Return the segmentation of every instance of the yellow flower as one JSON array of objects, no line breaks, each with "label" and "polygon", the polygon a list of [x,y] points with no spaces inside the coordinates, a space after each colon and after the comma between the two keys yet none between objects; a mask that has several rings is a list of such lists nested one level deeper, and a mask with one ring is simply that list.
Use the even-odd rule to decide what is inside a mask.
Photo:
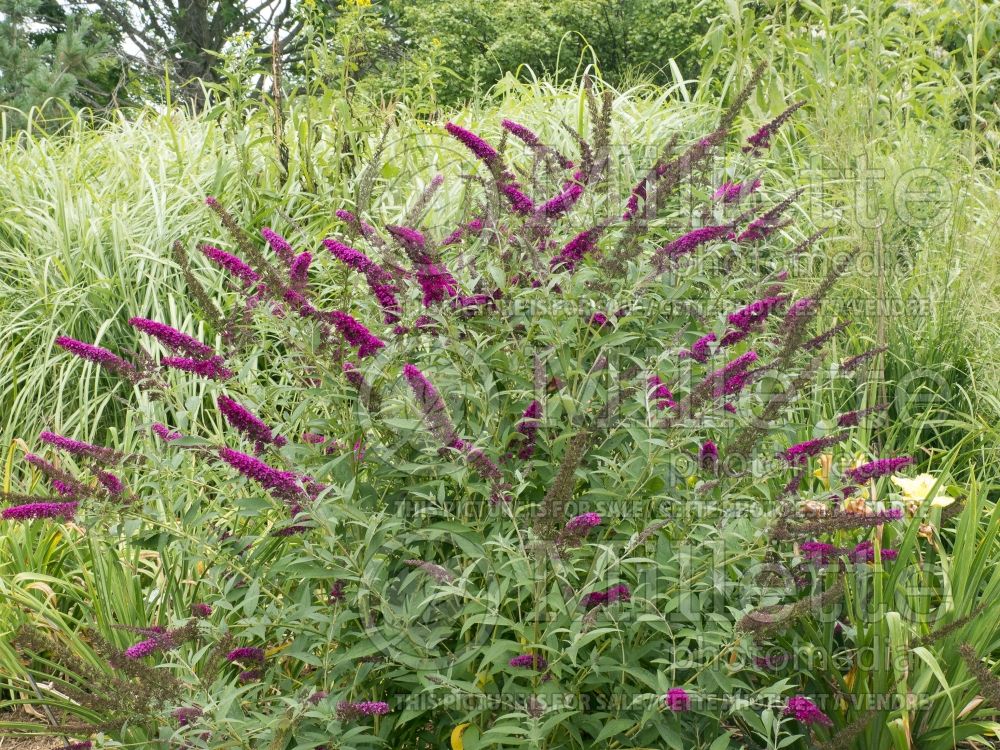
[{"label": "yellow flower", "polygon": [[470,725],[470,723],[461,723],[454,728],[451,734],[450,741],[452,750],[464,750],[464,746],[462,738],[465,731]]},{"label": "yellow flower", "polygon": [[697,476],[692,475],[687,478],[686,482],[689,488],[694,488],[697,484],[698,480]]},{"label": "yellow flower", "polygon": [[819,457],[820,467],[813,472],[813,476],[822,481],[826,489],[830,489],[830,476],[833,460],[833,454],[823,454]]},{"label": "yellow flower", "polygon": [[[937,481],[934,476],[928,473],[924,473],[912,478],[897,475],[891,476],[891,481],[901,490],[908,507],[914,510],[930,495]],[[934,496],[931,503],[932,507],[944,508],[953,503],[956,499],[940,491]]]},{"label": "yellow flower", "polygon": [[432,38],[431,43],[433,47],[438,48],[442,46],[442,42],[439,37],[436,37]]}]

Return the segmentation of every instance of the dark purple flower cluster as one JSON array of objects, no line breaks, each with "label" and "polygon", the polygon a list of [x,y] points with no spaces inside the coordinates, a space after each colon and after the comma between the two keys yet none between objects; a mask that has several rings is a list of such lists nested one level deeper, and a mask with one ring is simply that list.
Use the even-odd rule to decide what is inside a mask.
[{"label": "dark purple flower cluster", "polygon": [[761,179],[755,179],[749,182],[723,182],[712,195],[712,199],[717,201],[721,199],[723,203],[729,204],[738,202],[758,189],[762,184]]},{"label": "dark purple flower cluster", "polygon": [[710,333],[701,337],[692,345],[690,349],[681,350],[679,356],[681,359],[690,358],[700,363],[705,363],[709,354],[709,347],[711,343],[715,342],[717,337],[715,333]]},{"label": "dark purple flower cluster", "polygon": [[198,375],[213,380],[227,380],[233,377],[234,373],[226,367],[223,359],[219,356],[214,356],[207,359],[201,359],[190,357],[165,357],[161,359],[161,364],[168,367]]},{"label": "dark purple flower cluster", "polygon": [[293,288],[299,290],[305,289],[308,283],[308,276],[309,270],[312,260],[312,255],[308,252],[302,252],[294,258],[289,270],[289,280]]},{"label": "dark purple flower cluster", "polygon": [[173,630],[167,630],[160,628],[152,628],[146,629],[147,634],[152,632],[151,636],[129,647],[122,653],[127,660],[135,661],[159,652],[166,651],[176,648],[191,637],[191,630],[186,627]]},{"label": "dark purple flower cluster", "polygon": [[420,264],[416,271],[417,279],[423,293],[422,304],[427,307],[455,296],[458,291],[458,286],[456,281],[449,271],[443,267],[432,263]]},{"label": "dark purple flower cluster", "polygon": [[585,175],[578,171],[573,174],[572,179],[564,183],[561,190],[557,195],[545,202],[537,209],[538,213],[553,218],[565,213],[571,209],[581,197],[584,191]]},{"label": "dark purple flower cluster", "polygon": [[279,498],[286,500],[293,500],[303,495],[303,490],[299,483],[299,478],[294,473],[275,469],[257,458],[226,447],[219,450],[220,458],[246,477],[256,482]]},{"label": "dark purple flower cluster", "polygon": [[173,352],[185,354],[192,357],[203,359],[215,356],[214,350],[196,339],[168,325],[140,317],[129,318],[129,324],[141,331],[155,338],[169,350]]},{"label": "dark purple flower cluster", "polygon": [[785,315],[784,324],[786,330],[799,324],[799,322],[810,317],[817,306],[815,300],[808,298],[802,298],[793,303],[789,308]]},{"label": "dark purple flower cluster", "polygon": [[402,311],[399,303],[395,295],[397,290],[389,273],[363,253],[338,241],[328,238],[322,241],[330,253],[336,258],[349,267],[365,275],[368,286],[382,308],[385,322],[390,324],[398,321]]},{"label": "dark purple flower cluster", "polygon": [[165,441],[170,442],[181,438],[182,434],[178,431],[172,431],[161,423],[154,423],[151,429],[155,434]]},{"label": "dark purple flower cluster", "polygon": [[517,456],[522,460],[530,460],[535,450],[542,411],[542,404],[537,400],[532,400],[522,414],[522,418],[516,427],[516,431],[523,436],[523,440]]},{"label": "dark purple flower cluster", "polygon": [[777,117],[764,125],[746,140],[748,145],[742,148],[744,153],[750,153],[755,156],[760,155],[763,150],[771,147],[771,139],[781,126],[785,122],[801,107],[806,103],[803,100],[790,106]]},{"label": "dark purple flower cluster", "polygon": [[844,427],[851,427],[859,425],[861,420],[873,413],[878,413],[888,409],[888,404],[879,404],[866,409],[847,412],[839,416],[837,421],[839,426]]},{"label": "dark purple flower cluster", "polygon": [[406,364],[403,368],[403,376],[413,391],[427,427],[439,442],[446,447],[452,447],[459,438],[448,414],[445,403],[439,392],[420,370],[412,364]]},{"label": "dark purple flower cluster", "polygon": [[625,584],[619,584],[602,591],[596,591],[585,595],[581,602],[584,607],[588,609],[592,609],[599,606],[609,605],[618,602],[627,602],[631,600],[631,589]]},{"label": "dark purple flower cluster", "polygon": [[232,650],[226,654],[226,660],[232,663],[239,663],[243,664],[250,663],[263,664],[265,659],[265,653],[263,649],[256,647],[239,647]]},{"label": "dark purple flower cluster", "polygon": [[337,716],[340,721],[349,721],[374,716],[380,716],[388,714],[391,710],[387,703],[380,701],[366,701],[354,702],[342,701],[337,704]]},{"label": "dark purple flower cluster", "polygon": [[789,297],[781,295],[757,300],[728,316],[728,322],[737,328],[745,331],[764,321],[773,311],[785,303]]},{"label": "dark purple flower cluster", "polygon": [[896,457],[875,460],[854,468],[847,469],[845,473],[852,481],[858,484],[893,473],[913,463],[913,459],[909,457]]},{"label": "dark purple flower cluster", "polygon": [[535,133],[525,126],[506,118],[501,120],[501,126],[513,135],[529,146],[536,146],[539,142],[539,138]]},{"label": "dark purple flower cluster", "polygon": [[508,663],[512,667],[516,668],[533,669],[541,672],[547,670],[548,666],[548,662],[543,656],[529,653],[525,653],[511,658]]},{"label": "dark purple flower cluster", "polygon": [[0,510],[0,519],[7,520],[22,521],[49,518],[60,518],[69,520],[73,518],[78,508],[78,502],[37,502],[7,507]]},{"label": "dark purple flower cluster", "polygon": [[135,370],[134,366],[119,357],[108,350],[101,347],[86,343],[64,336],[59,336],[54,340],[57,345],[80,358],[94,363],[111,372],[121,375],[131,375]]},{"label": "dark purple flower cluster", "polygon": [[689,710],[691,702],[689,694],[682,688],[670,688],[664,698],[664,704],[670,711],[677,712],[683,712]]},{"label": "dark purple flower cluster", "polygon": [[728,236],[732,231],[732,225],[718,225],[716,226],[707,226],[692,230],[673,240],[656,251],[654,257],[654,262],[661,268],[667,258],[678,258],[693,251],[702,245]]},{"label": "dark purple flower cluster", "polygon": [[269,227],[264,227],[259,231],[272,250],[281,260],[286,266],[292,263],[294,256],[293,250],[288,242]]},{"label": "dark purple flower cluster", "polygon": [[817,724],[824,726],[832,726],[832,722],[829,717],[818,708],[816,704],[804,696],[799,695],[788,698],[783,713],[787,716],[792,716],[797,720],[806,725]]},{"label": "dark purple flower cluster", "polygon": [[286,444],[287,440],[280,435],[276,435],[260,418],[228,396],[220,395],[217,400],[218,407],[227,422],[233,427],[255,442],[256,451],[260,452],[266,444],[271,444],[280,447]]},{"label": "dark purple flower cluster", "polygon": [[794,465],[801,465],[809,458],[817,455],[828,447],[839,443],[846,439],[847,433],[840,433],[838,434],[810,440],[792,445],[780,455],[786,461]]},{"label": "dark purple flower cluster", "polygon": [[672,393],[657,374],[653,374],[647,377],[647,387],[650,392],[650,397],[657,409],[661,411],[676,406]]},{"label": "dark purple flower cluster", "polygon": [[358,347],[357,356],[362,359],[385,347],[385,343],[371,333],[368,329],[347,313],[339,311],[333,311],[327,314],[328,319],[350,345]]},{"label": "dark purple flower cluster", "polygon": [[240,258],[219,248],[207,244],[199,246],[199,250],[208,258],[241,282],[245,288],[260,280],[259,274]]},{"label": "dark purple flower cluster", "polygon": [[594,528],[600,525],[602,521],[602,517],[597,512],[589,512],[575,516],[569,520],[559,534],[557,538],[557,544],[562,547],[570,547],[579,545],[583,538]]},{"label": "dark purple flower cluster", "polygon": [[448,122],[445,126],[446,131],[458,140],[470,150],[479,159],[489,166],[491,166],[497,162],[499,158],[497,151],[484,140],[470,131],[457,125],[452,122]]},{"label": "dark purple flower cluster", "polygon": [[103,463],[117,463],[123,458],[122,454],[111,449],[72,439],[48,431],[44,431],[39,434],[39,439],[55,447],[66,451],[74,455],[90,458]]},{"label": "dark purple flower cluster", "polygon": [[550,260],[550,265],[553,270],[564,270],[573,272],[586,255],[594,250],[597,242],[604,230],[605,226],[598,226],[585,231],[578,234],[563,247],[559,253]]},{"label": "dark purple flower cluster", "polygon": [[172,711],[173,718],[177,720],[180,726],[189,726],[204,714],[201,708],[194,707],[179,707]]},{"label": "dark purple flower cluster", "polygon": [[719,455],[717,446],[713,441],[709,440],[704,442],[700,448],[698,458],[699,464],[703,469],[713,471],[718,467]]},{"label": "dark purple flower cluster", "polygon": [[120,479],[112,473],[102,470],[95,471],[95,476],[100,484],[107,490],[110,495],[115,496],[121,495],[124,491],[124,485]]}]

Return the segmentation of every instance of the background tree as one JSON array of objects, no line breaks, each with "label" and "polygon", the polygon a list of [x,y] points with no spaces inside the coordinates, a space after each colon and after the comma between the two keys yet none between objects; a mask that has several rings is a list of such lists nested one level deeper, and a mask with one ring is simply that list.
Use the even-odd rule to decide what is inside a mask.
[{"label": "background tree", "polygon": [[293,0],[99,0],[83,3],[77,0],[76,5],[95,8],[120,30],[123,42],[121,53],[134,68],[162,75],[165,65],[170,68],[182,94],[197,103],[203,102],[204,91],[199,82],[214,83],[218,78],[218,61],[229,39],[248,36],[251,44],[266,54],[270,49],[273,32],[277,29],[281,35],[281,48],[291,55],[297,51],[295,40],[302,28],[302,22],[293,18]]},{"label": "background tree", "polygon": [[73,106],[105,107],[115,96],[122,71],[110,53],[114,43],[113,35],[100,18],[84,9],[74,13],[54,0],[0,0],[0,104],[8,108],[7,120],[17,128],[25,123],[23,113],[38,107],[43,115],[50,116],[59,111],[58,99]]}]

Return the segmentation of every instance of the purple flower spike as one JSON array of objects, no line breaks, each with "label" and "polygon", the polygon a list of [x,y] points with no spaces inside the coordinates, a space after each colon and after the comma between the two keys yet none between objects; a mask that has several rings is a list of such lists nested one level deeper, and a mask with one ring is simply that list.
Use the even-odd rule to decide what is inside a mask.
[{"label": "purple flower spike", "polygon": [[259,484],[265,489],[270,491],[278,497],[287,500],[294,500],[302,497],[303,491],[300,486],[298,477],[294,473],[275,469],[257,458],[239,452],[229,448],[221,448],[219,452],[220,458],[243,475]]},{"label": "purple flower spike", "polygon": [[714,442],[710,440],[702,444],[699,453],[699,465],[704,469],[714,471],[717,467],[719,458],[718,449]]},{"label": "purple flower spike", "polygon": [[165,441],[170,442],[181,438],[182,434],[178,431],[172,431],[161,423],[154,423],[151,429],[156,435]]},{"label": "purple flower spike", "polygon": [[189,726],[195,721],[203,715],[203,711],[199,708],[195,707],[179,707],[172,712],[172,716],[177,720],[180,726]]},{"label": "purple flower spike", "polygon": [[470,150],[479,159],[489,166],[492,166],[498,160],[499,156],[495,149],[481,138],[470,131],[457,125],[452,122],[448,122],[445,126],[446,131],[458,140]]},{"label": "purple flower spike", "polygon": [[655,404],[658,410],[664,410],[676,406],[672,393],[657,374],[653,374],[648,377],[647,382],[647,386],[650,391],[650,398]]},{"label": "purple flower spike", "polygon": [[689,710],[691,703],[689,694],[682,688],[671,688],[664,698],[664,704],[670,711],[677,712],[683,712]]},{"label": "purple flower spike", "polygon": [[194,603],[191,608],[192,616],[199,618],[206,618],[211,616],[213,609],[210,605],[203,603]]},{"label": "purple flower spike", "polygon": [[165,640],[161,637],[153,637],[148,639],[141,641],[131,646],[124,651],[124,656],[130,660],[136,660],[141,659],[163,649]]},{"label": "purple flower spike", "polygon": [[101,347],[86,343],[64,336],[59,336],[54,340],[57,345],[82,359],[95,363],[113,373],[123,375],[131,374],[135,370],[134,366],[119,357],[108,350]]},{"label": "purple flower spike", "polygon": [[74,455],[92,458],[103,463],[116,463],[122,459],[123,455],[111,449],[75,440],[48,431],[44,431],[39,435],[39,439],[55,447],[66,451]]},{"label": "purple flower spike", "polygon": [[501,181],[498,186],[504,195],[510,203],[511,210],[519,214],[529,214],[535,210],[535,204],[528,196],[521,192],[521,187],[518,183],[511,181]]},{"label": "purple flower spike", "polygon": [[220,395],[217,400],[218,408],[228,423],[256,443],[258,450],[262,448],[264,444],[273,444],[279,447],[287,443],[286,439],[280,435],[276,436],[271,429],[257,416],[228,396]]},{"label": "purple flower spike", "polygon": [[544,203],[538,209],[538,213],[551,217],[557,217],[567,212],[579,200],[583,193],[586,177],[582,172],[576,171],[573,176],[572,180],[565,182],[560,193]]},{"label": "purple flower spike", "polygon": [[226,654],[227,661],[234,663],[238,662],[243,663],[249,662],[254,663],[263,663],[265,659],[265,655],[264,650],[256,647],[239,647]]},{"label": "purple flower spike", "polygon": [[787,716],[792,716],[797,720],[806,725],[817,724],[824,726],[832,726],[832,722],[830,718],[818,708],[818,706],[809,699],[804,696],[799,695],[788,698],[783,713]]},{"label": "purple flower spike", "polygon": [[582,531],[585,533],[591,529],[601,524],[602,520],[601,516],[595,512],[589,512],[574,517],[566,524],[565,529],[569,531],[576,532]]},{"label": "purple flower spike", "polygon": [[295,257],[291,265],[289,273],[289,278],[292,286],[298,289],[304,289],[308,282],[308,273],[312,260],[312,256],[309,252],[304,252]]},{"label": "purple flower spike", "polygon": [[604,230],[604,226],[597,226],[578,234],[563,247],[559,254],[551,259],[550,265],[553,270],[565,270],[573,272],[586,255],[596,249],[598,240]]},{"label": "purple flower spike", "polygon": [[764,320],[775,310],[787,301],[788,296],[782,295],[760,299],[733,313],[728,316],[728,322],[739,329],[746,331]]},{"label": "purple flower spike", "polygon": [[110,495],[115,496],[121,495],[124,491],[124,485],[118,477],[106,471],[95,471],[95,475],[102,486],[104,486]]},{"label": "purple flower spike", "polygon": [[78,508],[78,502],[53,503],[49,502],[39,502],[13,506],[9,506],[0,510],[0,519],[5,520],[21,521],[51,518],[62,518],[70,521],[74,516]]},{"label": "purple flower spike", "polygon": [[900,469],[914,463],[912,457],[896,457],[880,459],[846,470],[845,474],[855,483],[862,484],[871,479],[875,479],[888,474],[894,473]]},{"label": "purple flower spike", "polygon": [[533,456],[537,441],[537,435],[542,414],[542,404],[537,400],[533,400],[523,412],[521,420],[516,427],[516,431],[525,437],[517,456],[522,460],[528,460]]},{"label": "purple flower spike", "polygon": [[433,264],[422,265],[417,271],[417,280],[423,292],[423,306],[428,307],[435,303],[441,302],[456,295],[458,290],[457,283],[448,270]]},{"label": "purple flower spike", "polygon": [[785,450],[781,457],[792,465],[801,465],[810,457],[817,455],[825,449],[842,441],[847,437],[846,433],[839,434],[811,440],[795,444]]},{"label": "purple flower spike", "polygon": [[509,132],[527,145],[534,146],[539,143],[539,139],[537,135],[525,126],[513,121],[509,119],[502,119],[501,126]]},{"label": "purple flower spike", "polygon": [[548,664],[545,658],[540,655],[526,653],[514,657],[509,660],[509,666],[517,668],[533,669],[537,671],[544,671],[548,668]]},{"label": "purple flower spike", "polygon": [[291,265],[294,255],[293,251],[289,243],[281,236],[268,227],[265,227],[260,230],[261,235],[265,239],[272,250],[282,261],[286,265]]},{"label": "purple flower spike", "polygon": [[247,287],[259,280],[259,275],[246,263],[236,256],[211,245],[200,245],[199,250],[208,258],[236,278],[240,280],[243,286]]},{"label": "purple flower spike", "polygon": [[342,701],[337,704],[337,716],[340,721],[349,721],[374,716],[380,716],[388,714],[391,710],[389,706],[386,702],[378,701],[368,701],[354,702]]},{"label": "purple flower spike", "polygon": [[358,357],[362,359],[385,347],[384,342],[377,338],[364,326],[348,314],[340,311],[333,311],[326,316],[350,345],[358,347]]},{"label": "purple flower spike", "polygon": [[761,180],[756,179],[749,183],[733,182],[725,182],[712,194],[712,199],[717,201],[721,199],[723,203],[729,204],[738,202],[758,189],[762,185]]},{"label": "purple flower spike", "polygon": [[130,325],[160,341],[168,350],[185,354],[197,358],[209,358],[215,355],[214,350],[196,339],[165,324],[139,317],[134,317],[128,320]]},{"label": "purple flower spike", "polygon": [[233,372],[225,367],[221,357],[214,356],[207,359],[200,359],[188,357],[166,357],[160,360],[163,366],[191,373],[214,380],[227,380],[233,377]]},{"label": "purple flower spike", "polygon": [[675,239],[657,250],[654,259],[661,265],[669,258],[678,258],[693,251],[703,244],[725,237],[733,231],[731,225],[721,225],[717,226],[707,226],[693,230]]},{"label": "purple flower spike", "polygon": [[680,358],[690,358],[700,363],[704,363],[708,357],[710,344],[716,341],[716,333],[709,333],[696,341],[689,350],[682,350],[679,354]]}]

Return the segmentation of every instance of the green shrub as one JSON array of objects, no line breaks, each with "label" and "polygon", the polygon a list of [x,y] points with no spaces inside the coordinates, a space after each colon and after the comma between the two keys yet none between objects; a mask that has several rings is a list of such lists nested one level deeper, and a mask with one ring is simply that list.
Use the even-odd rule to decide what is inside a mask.
[{"label": "green shrub", "polygon": [[[32,574],[0,578],[12,607],[2,614],[15,648],[0,652],[8,686],[28,703],[31,674],[75,735],[105,729],[115,743],[233,747],[425,747],[459,734],[466,748],[514,745],[575,749],[602,745],[697,747],[889,746],[906,733],[928,749],[997,730],[990,707],[969,702],[985,679],[972,670],[1000,633],[983,609],[1000,591],[1000,573],[982,564],[995,553],[1000,512],[983,506],[974,487],[946,513],[942,480],[891,494],[883,477],[912,462],[909,457],[864,464],[868,435],[885,408],[872,402],[836,404],[847,413],[816,421],[810,384],[862,377],[876,351],[823,371],[838,330],[816,329],[816,312],[854,255],[834,259],[819,286],[783,272],[823,244],[815,233],[791,244],[790,212],[797,192],[754,180],[771,140],[794,107],[745,141],[730,134],[734,111],[702,138],[670,144],[642,170],[612,157],[612,91],[599,98],[584,90],[589,128],[569,166],[563,149],[507,121],[500,141],[447,124],[458,145],[441,171],[469,173],[468,190],[446,192],[437,178],[407,201],[392,201],[396,144],[381,144],[324,247],[289,221],[293,249],[268,231],[260,242],[215,198],[207,201],[229,234],[228,249],[200,248],[223,271],[212,274],[179,251],[175,257],[214,337],[211,345],[156,321],[131,319],[152,347],[135,355],[62,338],[55,343],[136,389],[142,424],[154,434],[131,457],[43,432],[59,463],[32,454],[28,462],[62,496],[6,494],[5,522],[80,515],[89,537],[67,525],[70,549],[91,546],[80,580],[48,579],[52,594],[29,586]],[[118,547],[128,560],[153,558],[149,589],[127,582]],[[920,559],[934,562],[918,593],[905,588]],[[768,646],[792,652],[789,664],[758,660]],[[917,707],[891,705],[912,690],[928,699]],[[728,157],[720,186],[710,166],[719,152]],[[60,636],[75,624],[93,628],[83,639]],[[968,663],[948,659],[958,643],[967,644]],[[205,287],[225,289],[222,309]],[[102,581],[92,602],[80,590]]]}]

